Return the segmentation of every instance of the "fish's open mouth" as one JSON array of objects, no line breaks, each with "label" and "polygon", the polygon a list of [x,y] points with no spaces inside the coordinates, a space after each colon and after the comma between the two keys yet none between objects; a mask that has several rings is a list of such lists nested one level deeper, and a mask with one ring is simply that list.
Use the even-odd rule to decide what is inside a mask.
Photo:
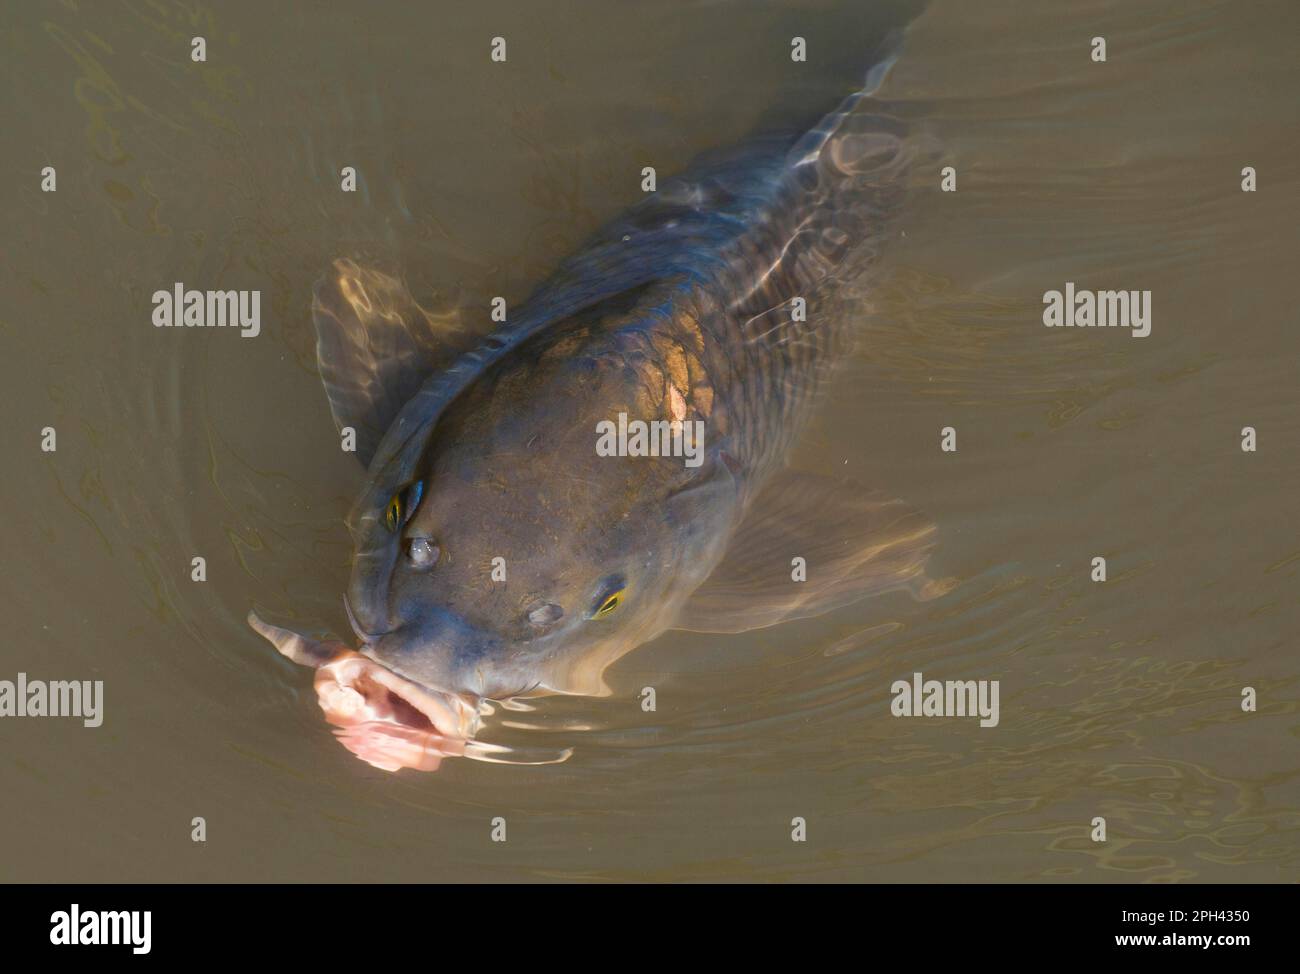
[{"label": "fish's open mouth", "polygon": [[490,712],[481,699],[441,691],[408,679],[375,659],[352,650],[336,640],[319,641],[264,621],[252,610],[247,617],[250,627],[273,644],[288,659],[315,669],[315,686],[320,706],[340,742],[362,760],[390,773],[402,768],[435,771],[446,756],[462,756],[495,763],[540,765],[564,762],[572,749],[519,751],[514,748],[474,740],[482,715]]},{"label": "fish's open mouth", "polygon": [[462,756],[476,726],[477,710],[460,697],[428,689],[399,675],[369,658],[347,650],[316,669],[315,684],[319,703],[341,743],[359,757],[382,770],[395,771],[405,767],[434,771],[445,756]]}]

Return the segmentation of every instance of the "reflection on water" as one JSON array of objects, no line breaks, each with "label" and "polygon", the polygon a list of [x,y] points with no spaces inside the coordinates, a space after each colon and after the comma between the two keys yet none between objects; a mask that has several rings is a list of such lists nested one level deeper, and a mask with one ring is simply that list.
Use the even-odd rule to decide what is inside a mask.
[{"label": "reflection on water", "polygon": [[[358,38],[351,12],[301,8],[266,23],[258,5],[25,6],[6,13],[7,234],[0,319],[9,474],[0,488],[11,522],[1,590],[12,630],[1,676],[105,680],[105,725],[6,719],[0,782],[13,795],[1,859],[13,879],[829,879],[1139,882],[1295,880],[1300,819],[1296,648],[1294,305],[1289,292],[1297,173],[1294,38],[1300,15],[1291,3],[1023,4],[933,1],[915,23],[884,95],[935,140],[959,180],[956,194],[922,171],[857,346],[794,460],[803,469],[848,475],[928,511],[940,528],[933,575],[958,581],[949,594],[921,603],[898,591],[815,618],[742,634],[669,633],[616,664],[609,697],[517,701],[488,716],[485,743],[571,758],[535,768],[450,760],[436,775],[385,774],[356,763],[324,732],[307,679],[243,626],[250,605],[285,624],[347,632],[340,602],[351,549],[342,521],[361,483],[354,461],[340,453],[316,372],[310,285],[339,254],[401,268],[421,302],[518,300],[590,231],[636,199],[642,165],[670,174],[701,149],[736,141],[760,123],[802,121],[837,99],[871,15],[804,2],[760,13],[728,2],[677,10],[584,3],[562,18],[529,4],[366,7],[387,29]],[[263,291],[262,335],[152,329],[148,295],[172,283]],[[1153,291],[1152,334],[1042,328],[1041,295],[1066,283]],[[891,719],[889,686],[912,675],[1001,681],[1001,723]],[[509,69],[487,70],[487,39],[510,35]],[[798,70],[787,57],[796,33],[816,56]],[[341,165],[362,174],[355,196],[335,191]],[[33,173],[56,166],[58,193],[41,193]],[[209,62],[189,61],[189,37],[207,36]],[[1241,453],[1241,427],[1259,429],[1260,451]],[[491,818],[511,823],[505,847],[490,842]],[[1105,65],[1086,56],[1095,35],[1109,38]],[[36,449],[44,426],[58,428],[57,453]],[[193,816],[207,818],[209,842],[189,842]],[[1245,165],[1260,172],[1259,192],[1239,191]],[[957,429],[957,454],[938,450],[941,428]],[[790,842],[792,817],[808,820],[808,842]],[[1108,559],[1107,582],[1089,581],[1094,556]],[[207,558],[207,582],[190,581],[194,555]],[[1090,840],[1093,817],[1107,818],[1108,842]],[[1257,690],[1258,712],[1241,712],[1244,686]],[[657,688],[656,712],[640,709],[644,686]]]}]

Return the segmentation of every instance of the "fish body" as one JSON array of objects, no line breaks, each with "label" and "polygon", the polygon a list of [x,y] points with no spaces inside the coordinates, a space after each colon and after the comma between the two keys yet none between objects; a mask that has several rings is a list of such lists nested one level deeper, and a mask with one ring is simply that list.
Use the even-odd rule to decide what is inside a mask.
[{"label": "fish body", "polygon": [[[767,137],[711,154],[602,229],[495,332],[479,336],[458,317],[421,309],[397,279],[342,259],[318,286],[314,306],[321,370],[337,425],[356,430],[369,478],[348,519],[356,550],[345,604],[364,659],[394,675],[386,691],[411,685],[462,703],[545,692],[604,693],[602,674],[610,662],[674,625],[730,632],[823,611],[867,593],[921,580],[934,526],[903,505],[871,492],[789,478],[783,468],[851,323],[866,273],[874,266],[901,200],[910,156],[902,127],[871,104],[887,60],[840,107],[802,135]],[[617,421],[704,432],[692,464],[678,455],[611,455],[597,448],[597,433]],[[337,717],[344,704],[391,727],[401,724],[377,693],[339,691],[324,708]],[[314,665],[351,661],[338,650],[285,651],[294,634],[275,629],[282,652]],[[824,555],[820,585],[791,580],[790,557]],[[449,718],[438,730],[470,733]],[[846,546],[844,530],[870,539]]]}]

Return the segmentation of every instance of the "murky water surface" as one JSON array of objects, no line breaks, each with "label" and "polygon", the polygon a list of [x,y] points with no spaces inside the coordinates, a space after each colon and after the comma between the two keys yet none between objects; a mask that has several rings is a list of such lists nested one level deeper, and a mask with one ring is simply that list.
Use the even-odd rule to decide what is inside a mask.
[{"label": "murky water surface", "polygon": [[[669,174],[701,150],[829,108],[858,78],[870,39],[909,8],[858,4],[330,4],[76,3],[8,4],[0,18],[4,57],[3,303],[0,308],[6,520],[0,677],[104,680],[105,721],[0,720],[0,877],[24,880],[484,880],[1295,881],[1300,860],[1297,371],[1295,279],[1300,8],[1289,2],[934,2],[916,20],[883,96],[941,147],[936,169],[921,171],[854,354],[793,460],[802,469],[854,477],[929,511],[940,531],[932,567],[958,587],[927,603],[897,592],[797,623],[726,637],[671,632],[613,666],[610,698],[550,698],[492,715],[483,738],[512,747],[574,752],[564,764],[525,768],[449,759],[436,774],[379,772],[355,760],[328,735],[307,676],[244,626],[250,606],[284,622],[348,631],[340,602],[351,551],[343,520],[362,478],[341,451],[315,371],[310,287],[334,256],[397,262],[420,293],[518,301],[595,226],[637,200],[642,165]],[[262,290],[262,335],[151,327],[150,294],[174,284]],[[1001,681],[1000,725],[890,717],[891,683],[912,675]],[[1065,286],[1151,290],[1152,334],[1042,327],[1042,294]],[[939,192],[938,164],[957,167],[957,193]],[[363,174],[356,195],[337,190],[343,165]],[[793,35],[809,39],[809,63],[789,61]],[[509,40],[505,66],[487,59],[496,34]],[[206,37],[208,63],[190,62],[192,36]],[[957,429],[957,453],[938,449],[943,426]],[[57,167],[57,193],[39,191],[45,165]],[[508,842],[489,841],[494,816],[508,820]],[[190,580],[194,555],[207,557],[207,582]],[[1092,37],[1107,38],[1107,62],[1089,58]],[[1242,427],[1258,430],[1258,451],[1241,451]],[[1094,817],[1107,819],[1108,842],[1089,840]],[[640,709],[642,687],[657,688],[657,712]],[[57,429],[57,453],[39,450],[45,426]],[[1107,558],[1108,581],[1090,580],[1093,557]],[[1241,192],[1244,166],[1258,171],[1258,192]],[[1257,690],[1258,712],[1241,711],[1242,687]],[[194,816],[207,820],[206,844],[189,839]],[[807,820],[808,841],[790,841],[794,817]]]}]

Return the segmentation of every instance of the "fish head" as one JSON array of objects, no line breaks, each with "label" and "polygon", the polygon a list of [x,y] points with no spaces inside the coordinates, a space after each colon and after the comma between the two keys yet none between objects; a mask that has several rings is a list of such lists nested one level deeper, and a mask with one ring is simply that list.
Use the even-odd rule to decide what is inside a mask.
[{"label": "fish head", "polygon": [[606,665],[670,626],[679,607],[716,564],[739,509],[733,470],[705,430],[698,449],[680,447],[676,456],[630,456],[598,450],[599,433],[623,422],[704,422],[688,391],[675,388],[662,370],[623,350],[576,351],[571,338],[508,362],[477,379],[441,416],[407,464],[378,465],[351,519],[357,548],[347,602],[363,653],[406,678],[450,694],[501,699],[539,691],[601,693]]}]

